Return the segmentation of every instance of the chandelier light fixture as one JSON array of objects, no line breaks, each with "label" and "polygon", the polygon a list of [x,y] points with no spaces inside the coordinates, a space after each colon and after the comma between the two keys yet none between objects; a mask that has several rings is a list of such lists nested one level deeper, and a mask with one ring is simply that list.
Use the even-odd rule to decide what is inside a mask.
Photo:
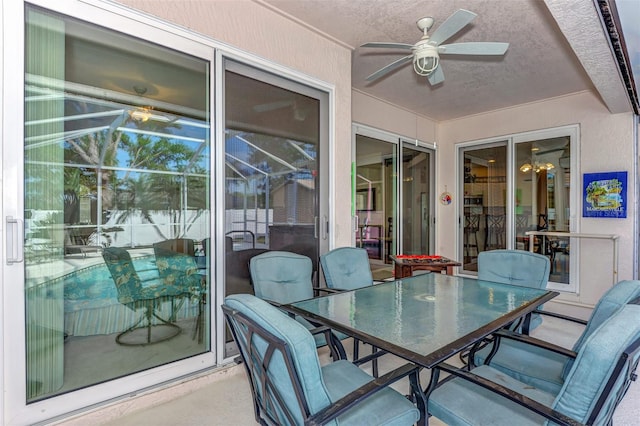
[{"label": "chandelier light fixture", "polygon": [[532,164],[528,162],[521,165],[519,170],[523,173],[527,173],[531,171],[535,171],[537,173],[544,170],[545,171],[554,169],[556,167],[552,163],[548,162],[544,163],[536,161]]}]

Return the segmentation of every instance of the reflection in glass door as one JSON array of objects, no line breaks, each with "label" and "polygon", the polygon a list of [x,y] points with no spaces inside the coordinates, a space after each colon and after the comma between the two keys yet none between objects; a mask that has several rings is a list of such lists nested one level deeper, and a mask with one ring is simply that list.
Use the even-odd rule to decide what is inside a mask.
[{"label": "reflection in glass door", "polygon": [[[225,242],[225,295],[240,293],[253,293],[249,270],[249,261],[255,256],[270,250],[288,251],[310,257],[313,267],[312,283],[318,286],[319,254],[326,244],[326,213],[320,213],[328,206],[320,201],[320,194],[327,189],[322,181],[327,179],[320,166],[322,152],[327,150],[326,127],[327,94],[319,90],[278,77],[230,60],[225,60],[224,86],[225,106],[225,218],[224,222]],[[227,329],[225,357],[235,353],[232,337]]]},{"label": "reflection in glass door", "polygon": [[26,21],[24,180],[24,261],[26,313],[26,401],[30,403],[210,351],[208,302],[209,265],[204,247],[210,236],[210,165],[209,62],[98,26],[27,6]]},{"label": "reflection in glass door", "polygon": [[432,244],[432,207],[431,203],[432,195],[432,154],[428,150],[416,148],[408,144],[404,144],[402,148],[402,207],[401,211],[402,221],[402,246],[404,254],[433,254],[431,250]]},{"label": "reflection in glass door", "polygon": [[[529,237],[524,234],[527,230],[561,232],[570,232],[570,171],[571,145],[569,136],[515,143],[516,167],[515,178],[515,249],[529,250]],[[534,251],[549,257],[551,264],[550,281],[567,284],[570,282],[570,239],[566,237],[534,237]]]},{"label": "reflection in glass door", "polygon": [[367,250],[373,274],[375,279],[386,279],[392,276],[391,260],[389,256],[396,253],[397,217],[398,198],[397,193],[397,144],[378,139],[360,134],[356,134],[355,145],[356,171],[355,176],[355,208],[357,220],[357,227],[354,234],[356,246]]},{"label": "reflection in glass door", "polygon": [[459,246],[462,251],[460,258],[463,259],[463,271],[477,271],[477,257],[480,252],[484,251],[507,248],[506,236],[507,232],[507,146],[505,142],[487,146],[462,148],[461,179],[464,197],[460,221],[462,242]]}]

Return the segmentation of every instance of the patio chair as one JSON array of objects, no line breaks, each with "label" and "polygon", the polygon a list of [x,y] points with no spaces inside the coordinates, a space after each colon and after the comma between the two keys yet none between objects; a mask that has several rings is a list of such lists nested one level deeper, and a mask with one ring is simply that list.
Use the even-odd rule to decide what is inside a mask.
[{"label": "patio chair", "polygon": [[175,286],[184,290],[192,295],[193,301],[197,303],[197,312],[193,336],[194,340],[198,335],[198,342],[202,342],[204,329],[204,310],[206,302],[206,281],[204,276],[200,274],[197,266],[196,259],[193,254],[193,240],[179,240],[182,242],[174,243],[178,240],[169,240],[164,242],[154,244],[153,246],[156,264],[161,281],[168,286]]},{"label": "patio chair", "polygon": [[[407,364],[379,379],[375,379],[353,364],[340,359],[321,367],[312,334],[302,325],[268,303],[249,294],[227,296],[222,308],[241,354],[253,396],[255,417],[257,422],[263,425],[296,424],[318,425],[323,424],[358,425],[386,424],[391,425],[411,425],[424,420],[424,397],[420,389],[417,366]],[[419,408],[402,395],[389,387],[391,383],[409,376],[413,397],[417,399]]]},{"label": "patio chair", "polygon": [[[590,335],[586,338],[578,353],[558,348],[566,357],[574,360],[558,392],[544,390],[518,380],[488,365],[483,365],[469,371],[442,364],[434,368],[432,382],[427,391],[429,413],[447,424],[464,425],[519,425],[545,425],[549,423],[565,425],[610,425],[614,411],[626,392],[631,381],[636,379],[635,372],[640,354],[640,306],[636,298],[632,304],[626,305],[609,317]],[[448,377],[438,382],[441,371],[449,373]],[[528,336],[518,335],[532,344],[537,343]]]},{"label": "patio chair", "polygon": [[[503,334],[509,334],[511,338],[500,338],[499,346],[494,349],[491,345],[470,356],[475,365],[489,364],[492,368],[499,370],[518,380],[536,387],[548,392],[559,392],[573,362],[572,358],[566,356],[562,350],[555,351],[555,345],[545,344],[534,346],[516,339],[508,333]],[[609,289],[600,299],[594,308],[588,321],[583,320],[547,311],[541,313],[563,320],[584,325],[583,332],[572,348],[573,352],[579,353],[586,340],[604,321],[632,300],[640,296],[640,280],[626,280],[618,283]]]},{"label": "patio chair", "polygon": [[[309,257],[291,252],[279,251],[269,251],[250,258],[249,267],[255,296],[268,301],[273,305],[278,306],[315,297],[312,283],[312,263]],[[324,335],[314,335],[317,347],[328,345],[332,352],[332,357],[336,359],[344,357],[344,350],[339,340],[346,338],[348,336],[341,335],[331,335],[333,340],[328,342]],[[317,326],[297,315],[293,318],[308,329],[312,329]]]},{"label": "patio chair", "polygon": [[[550,260],[545,256],[520,250],[501,250],[496,250],[481,252],[478,256],[478,280],[497,282],[507,284],[538,288],[545,288],[549,280],[550,268]],[[533,314],[523,322],[523,331],[525,334],[539,325],[542,321],[541,317],[537,314]],[[513,329],[520,325],[518,321],[512,328]],[[541,305],[538,309],[542,309]]]},{"label": "patio chair", "polygon": [[179,253],[187,254],[191,256],[195,256],[195,247],[193,239],[177,238],[174,239],[170,239],[159,242],[153,244],[154,249],[157,247],[166,250]]},{"label": "patio chair", "polygon": [[[367,251],[363,248],[351,247],[341,247],[332,250],[320,256],[320,262],[325,279],[326,284],[328,288],[341,291],[353,290],[373,285],[374,281],[372,275]],[[353,359],[358,361],[359,357],[359,339],[354,338]],[[378,377],[378,367],[377,358],[372,359],[372,370],[374,377]],[[372,353],[376,353],[377,349],[372,346]]]},{"label": "patio chair", "polygon": [[[149,285],[144,285],[133,266],[130,255],[125,248],[109,247],[104,249],[102,255],[116,286],[118,301],[129,309],[136,311],[143,309],[144,313],[140,320],[126,330],[118,334],[115,341],[121,345],[134,346],[145,345],[157,343],[173,338],[181,332],[181,328],[173,322],[175,314],[175,299],[191,296],[190,289],[180,281],[169,283],[157,281]],[[156,311],[166,302],[170,302],[172,308],[170,317],[166,319],[159,316]],[[136,340],[135,331],[139,329],[147,329],[142,340]],[[153,328],[158,328],[158,333],[152,333]],[[159,322],[154,325],[154,318]],[[163,327],[164,331],[160,332]]]}]

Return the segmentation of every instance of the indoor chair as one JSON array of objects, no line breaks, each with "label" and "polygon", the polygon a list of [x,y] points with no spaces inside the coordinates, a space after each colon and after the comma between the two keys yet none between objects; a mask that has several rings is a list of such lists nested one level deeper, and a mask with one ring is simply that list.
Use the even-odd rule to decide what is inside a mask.
[{"label": "indoor chair", "polygon": [[[550,261],[546,256],[521,250],[505,250],[501,249],[482,252],[478,255],[478,279],[484,281],[499,282],[499,283],[523,286],[535,288],[545,288],[549,280],[550,268]],[[525,334],[539,325],[543,321],[538,314],[534,314],[526,318],[522,327]],[[518,322],[511,327],[514,329],[521,324]]]},{"label": "indoor chair", "polygon": [[[573,361],[558,391],[553,391],[541,389],[512,377],[488,365],[482,365],[469,371],[443,363],[434,368],[432,379],[427,391],[428,413],[450,425],[494,425],[517,426],[554,424],[571,425],[610,425],[614,411],[626,392],[631,381],[636,379],[635,372],[640,354],[640,300],[636,299],[614,313],[586,338],[577,353],[557,347],[553,350]],[[541,344],[529,336],[519,334],[515,335],[532,345]],[[439,382],[440,371],[448,373],[448,377]],[[508,337],[496,337],[503,340]]]},{"label": "indoor chair", "polygon": [[178,253],[183,253],[191,256],[195,256],[195,247],[193,239],[177,238],[158,242],[153,244],[154,249],[157,247],[166,250]]},{"label": "indoor chair", "polygon": [[[341,247],[332,250],[320,256],[320,262],[327,287],[334,290],[342,291],[353,290],[373,285],[374,281],[372,275],[367,251],[363,248],[351,247]],[[359,339],[354,338],[353,359],[358,361],[359,357]],[[378,377],[378,367],[377,358],[372,359],[372,370],[374,377]],[[372,354],[378,350],[374,347],[372,347]]]},{"label": "indoor chair", "polygon": [[[555,352],[550,344],[546,345],[534,346],[518,340],[517,336],[506,339],[500,339],[499,346],[495,348],[490,345],[469,356],[474,366],[488,364],[494,369],[499,370],[520,381],[531,385],[548,392],[559,392],[568,371],[572,364],[572,359],[565,356],[562,352]],[[584,325],[584,331],[570,350],[579,354],[584,343],[595,330],[608,318],[632,300],[640,296],[640,280],[628,280],[619,282],[608,290],[600,299],[594,308],[588,321],[583,320],[547,311],[541,314]],[[499,332],[503,334],[511,334],[507,332]]]},{"label": "indoor chair", "polygon": [[[309,330],[270,304],[249,294],[238,294],[226,297],[222,308],[240,352],[252,393],[256,421],[262,425],[301,424],[317,425],[324,424],[359,425],[411,425],[419,422],[424,423],[424,396],[421,391],[418,376],[419,368],[414,365],[407,364],[381,378],[374,379],[354,364],[343,359],[321,366],[319,361],[314,338]],[[394,382],[408,376],[410,381],[412,397],[417,400],[418,408],[404,396],[388,386]]]},{"label": "indoor chair", "polygon": [[[175,318],[175,300],[190,296],[190,291],[188,287],[183,287],[181,282],[168,283],[157,281],[149,285],[144,285],[133,266],[130,255],[124,248],[110,247],[104,249],[102,255],[116,286],[118,302],[135,312],[144,308],[144,315],[133,325],[116,336],[116,342],[122,345],[136,346],[157,343],[174,337],[181,332],[181,328],[173,322]],[[172,308],[170,317],[166,319],[159,316],[156,311],[166,302],[170,302]],[[130,340],[137,329],[147,329],[143,340]],[[163,333],[152,333],[152,329],[156,328],[160,329],[165,328]],[[154,318],[160,323],[154,325]]]},{"label": "indoor chair", "polygon": [[[310,257],[286,251],[269,251],[250,258],[249,267],[255,296],[268,301],[275,306],[287,304],[307,299],[314,298],[314,292],[312,284],[313,267]],[[344,350],[338,340],[331,342],[327,342],[324,335],[314,335],[318,347],[328,345],[332,352],[334,359],[342,357]],[[297,314],[294,318],[308,329],[317,327]],[[341,334],[336,336],[340,340],[348,337]],[[342,353],[334,354],[336,348]]]}]

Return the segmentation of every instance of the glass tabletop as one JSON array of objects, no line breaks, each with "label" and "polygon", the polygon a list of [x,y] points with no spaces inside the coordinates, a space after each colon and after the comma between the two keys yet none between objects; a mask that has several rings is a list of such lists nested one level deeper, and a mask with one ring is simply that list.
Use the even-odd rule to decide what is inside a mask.
[{"label": "glass tabletop", "polygon": [[360,289],[297,302],[289,305],[290,309],[301,315],[372,344],[425,367],[429,368],[472,344],[490,333],[533,310],[540,304],[558,296],[557,292],[503,284],[456,276],[452,276],[432,273],[415,276]]}]

